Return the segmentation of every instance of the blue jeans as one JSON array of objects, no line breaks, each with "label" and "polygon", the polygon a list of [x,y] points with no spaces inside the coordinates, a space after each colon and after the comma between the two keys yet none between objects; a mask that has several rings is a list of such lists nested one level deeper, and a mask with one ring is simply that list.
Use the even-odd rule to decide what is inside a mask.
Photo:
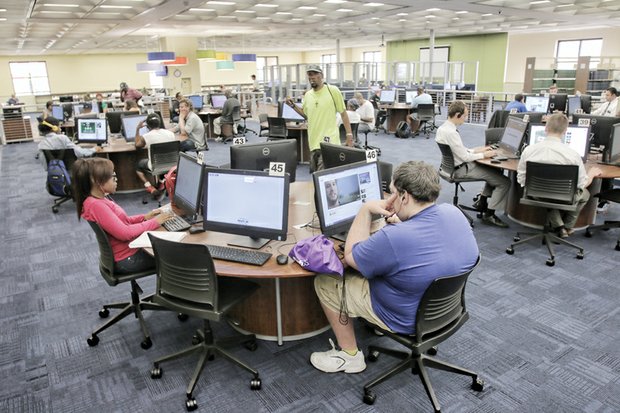
[{"label": "blue jeans", "polygon": [[129,274],[144,271],[152,268],[155,274],[155,262],[154,258],[143,250],[140,250],[133,255],[115,263],[115,272],[122,274]]}]

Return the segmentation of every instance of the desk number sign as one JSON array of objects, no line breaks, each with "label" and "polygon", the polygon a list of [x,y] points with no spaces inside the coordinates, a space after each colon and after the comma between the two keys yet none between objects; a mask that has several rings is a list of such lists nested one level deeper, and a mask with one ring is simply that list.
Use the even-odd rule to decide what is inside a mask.
[{"label": "desk number sign", "polygon": [[523,116],[523,121],[525,122],[529,122],[529,114],[528,116],[527,114]]},{"label": "desk number sign", "polygon": [[590,125],[590,119],[588,118],[582,118],[578,120],[578,126],[583,127],[589,127]]},{"label": "desk number sign", "polygon": [[285,163],[283,162],[270,162],[269,167],[269,175],[272,176],[284,176],[285,172]]},{"label": "desk number sign", "polygon": [[509,113],[512,114],[516,114],[517,112],[517,108],[512,108]]},{"label": "desk number sign", "polygon": [[366,159],[367,163],[376,162],[377,160],[377,151],[374,149],[370,149],[366,150]]},{"label": "desk number sign", "polygon": [[232,144],[235,145],[242,145],[246,143],[246,140],[244,136],[233,137]]},{"label": "desk number sign", "polygon": [[584,113],[583,109],[579,108],[577,109],[575,109],[574,113],[577,114],[582,114]]}]

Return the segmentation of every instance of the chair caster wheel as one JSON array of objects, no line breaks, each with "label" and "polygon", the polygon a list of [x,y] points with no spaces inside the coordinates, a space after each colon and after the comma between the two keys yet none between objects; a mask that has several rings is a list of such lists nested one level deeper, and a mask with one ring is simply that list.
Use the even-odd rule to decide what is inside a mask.
[{"label": "chair caster wheel", "polygon": [[194,398],[190,395],[186,401],[185,403],[187,411],[193,411],[197,409],[198,407],[197,403],[195,398]]},{"label": "chair caster wheel", "polygon": [[513,236],[513,241],[516,242],[520,241],[521,239],[520,237],[516,236],[514,238]]},{"label": "chair caster wheel", "polygon": [[105,308],[102,309],[98,312],[100,318],[107,318],[109,315],[109,310]]},{"label": "chair caster wheel", "polygon": [[555,260],[553,259],[549,259],[546,261],[546,265],[551,267],[555,265]]},{"label": "chair caster wheel", "polygon": [[363,397],[363,402],[368,405],[373,405],[376,399],[376,395],[372,392],[370,391],[366,391]]},{"label": "chair caster wheel", "polygon": [[142,200],[142,204],[148,204],[148,200],[144,199]]},{"label": "chair caster wheel", "polygon": [[87,338],[87,342],[90,347],[93,347],[98,345],[99,341],[99,339],[97,335],[91,335],[91,337]]},{"label": "chair caster wheel", "polygon": [[258,347],[256,340],[252,340],[244,343],[245,348],[249,350],[250,351],[256,351]]},{"label": "chair caster wheel", "polygon": [[476,216],[478,219],[482,219],[483,215],[482,213],[477,213]]},{"label": "chair caster wheel", "polygon": [[367,360],[370,362],[375,362],[378,360],[379,356],[380,353],[377,351],[375,350],[371,352],[367,355]]},{"label": "chair caster wheel", "polygon": [[250,381],[250,389],[253,390],[260,390],[262,385],[261,379],[257,377]]},{"label": "chair caster wheel", "polygon": [[577,259],[582,260],[584,259],[584,253],[583,251],[579,251],[576,256]]},{"label": "chair caster wheel", "polygon": [[438,351],[437,346],[432,346],[427,352],[427,354],[433,356],[437,355]]},{"label": "chair caster wheel", "polygon": [[152,339],[151,341],[150,337],[146,337],[141,343],[141,347],[146,350],[150,348],[151,348],[152,344]]},{"label": "chair caster wheel", "polygon": [[484,380],[481,379],[476,377],[473,380],[471,387],[473,390],[478,392],[483,391],[484,385]]},{"label": "chair caster wheel", "polygon": [[192,342],[191,340],[192,345],[196,345],[200,343],[202,341],[200,336],[196,335],[195,334],[192,338]]},{"label": "chair caster wheel", "polygon": [[53,213],[57,213],[59,212],[59,208],[55,206],[53,206],[52,209]]},{"label": "chair caster wheel", "polygon": [[513,255],[514,253],[514,249],[511,247],[510,247],[506,249],[506,253],[509,255]]},{"label": "chair caster wheel", "polygon": [[584,237],[591,238],[592,236],[592,232],[588,229],[587,229],[584,235],[586,236]]},{"label": "chair caster wheel", "polygon": [[186,314],[182,313],[178,313],[177,317],[178,319],[179,320],[183,322],[188,320],[189,318],[190,317]]},{"label": "chair caster wheel", "polygon": [[163,372],[162,368],[158,367],[154,367],[150,372],[151,378],[154,379],[159,379],[162,377],[163,373]]},{"label": "chair caster wheel", "polygon": [[620,251],[620,241],[618,241],[615,247],[615,250]]}]

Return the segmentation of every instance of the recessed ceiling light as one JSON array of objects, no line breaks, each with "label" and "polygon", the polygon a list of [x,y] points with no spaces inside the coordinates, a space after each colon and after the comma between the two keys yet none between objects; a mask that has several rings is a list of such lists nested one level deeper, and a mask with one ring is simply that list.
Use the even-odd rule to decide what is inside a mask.
[{"label": "recessed ceiling light", "polygon": [[399,19],[400,22],[405,22],[408,20],[406,19]]},{"label": "recessed ceiling light", "polygon": [[310,6],[300,6],[299,9],[306,10],[316,10],[317,8],[318,7]]},{"label": "recessed ceiling light", "polygon": [[281,15],[292,15],[292,13],[290,12],[277,12],[274,14]]},{"label": "recessed ceiling light", "polygon": [[570,7],[575,5],[573,4],[564,4],[556,6],[559,8],[562,7]]},{"label": "recessed ceiling light", "polygon": [[[42,5],[48,7],[59,7],[76,8],[80,6],[76,4],[60,4],[46,3]],[[6,9],[3,9],[3,11],[6,11]]]},{"label": "recessed ceiling light", "polygon": [[109,9],[131,9],[132,7],[133,6],[115,5],[101,5],[100,8]]},{"label": "recessed ceiling light", "polygon": [[255,19],[266,20],[270,20],[270,17],[258,17]]},{"label": "recessed ceiling light", "polygon": [[346,0],[325,0],[325,3],[330,3],[339,4],[346,3]]},{"label": "recessed ceiling light", "polygon": [[235,13],[249,13],[254,14],[257,12],[250,10],[236,10]]},{"label": "recessed ceiling light", "polygon": [[234,16],[230,16],[225,15],[221,16],[216,16],[219,18],[223,18],[230,19],[228,18],[236,19],[236,17]]},{"label": "recessed ceiling light", "polygon": [[452,18],[452,20],[460,20],[460,18],[459,17],[456,17]]},{"label": "recessed ceiling light", "polygon": [[431,12],[438,11],[442,9],[436,8],[428,8],[430,9],[426,9],[426,11]]},{"label": "recessed ceiling light", "polygon": [[425,18],[434,18],[437,16],[431,15],[426,15]]},{"label": "recessed ceiling light", "polygon": [[528,3],[532,5],[539,4],[550,3],[550,0],[538,0],[534,1],[530,1],[530,3]]},{"label": "recessed ceiling light", "polygon": [[223,1],[217,1],[211,0],[213,1],[207,1],[206,5],[207,4],[224,5],[232,5],[236,4],[235,2]]},{"label": "recessed ceiling light", "polygon": [[189,11],[196,12],[214,12],[215,10],[216,9],[200,8],[190,8]]},{"label": "recessed ceiling light", "polygon": [[327,15],[323,14],[313,14],[313,17],[324,17]]},{"label": "recessed ceiling light", "polygon": [[342,12],[351,12],[354,10],[350,9],[342,8],[343,9],[338,9],[335,11]]},{"label": "recessed ceiling light", "polygon": [[481,15],[483,17],[491,16],[494,14],[490,13],[486,13]]},{"label": "recessed ceiling light", "polygon": [[72,13],[69,11],[63,11],[57,10],[59,11],[42,11],[39,13],[50,14],[61,14]]},{"label": "recessed ceiling light", "polygon": [[7,21],[7,18],[2,17],[1,19],[0,17],[0,21]]},{"label": "recessed ceiling light", "polygon": [[0,12],[5,12],[8,10],[4,8],[2,8],[1,10],[0,8]]},{"label": "recessed ceiling light", "polygon": [[303,21],[303,19],[301,18],[293,18],[290,20],[295,21]]},{"label": "recessed ceiling light", "polygon": [[409,14],[407,13],[398,13],[397,16],[406,16]]},{"label": "recessed ceiling light", "polygon": [[253,7],[258,7],[275,8],[279,6],[280,5],[274,4],[266,4],[258,3]]},{"label": "recessed ceiling light", "polygon": [[378,20],[381,18],[377,17],[373,17],[370,19],[374,20]]},{"label": "recessed ceiling light", "polygon": [[374,2],[371,2],[363,4],[363,6],[372,7],[379,7],[384,5],[384,3]]},{"label": "recessed ceiling light", "polygon": [[465,14],[469,12],[467,11],[457,11],[454,13],[459,14]]},{"label": "recessed ceiling light", "polygon": [[122,13],[118,12],[104,12],[96,11],[94,12],[100,15],[119,15]]}]

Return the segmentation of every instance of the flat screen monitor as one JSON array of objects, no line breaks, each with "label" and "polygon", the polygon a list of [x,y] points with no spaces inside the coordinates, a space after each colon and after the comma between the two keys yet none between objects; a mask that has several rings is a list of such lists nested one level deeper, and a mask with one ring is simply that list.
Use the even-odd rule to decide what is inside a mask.
[{"label": "flat screen monitor", "polygon": [[174,205],[181,211],[181,215],[194,218],[200,211],[200,207],[202,199],[201,193],[203,185],[204,168],[202,164],[198,163],[196,158],[182,152],[180,152],[176,172],[176,177],[174,195]]},{"label": "flat screen monitor", "polygon": [[581,100],[581,106],[584,112],[584,113],[589,114],[591,111],[591,95],[583,95],[583,94],[580,96]]},{"label": "flat screen monitor", "polygon": [[83,104],[79,104],[75,103],[73,105],[73,116],[79,116],[81,113],[83,109]]},{"label": "flat screen monitor", "polygon": [[609,146],[607,153],[607,160],[608,162],[617,166],[620,166],[620,123],[614,125],[612,137]]},{"label": "flat screen monitor", "polygon": [[527,129],[528,123],[521,118],[509,116],[504,132],[499,143],[500,147],[515,156],[520,150],[523,137]]},{"label": "flat screen monitor", "polygon": [[412,104],[414,98],[418,95],[417,91],[406,91],[405,94],[405,100],[407,104]]},{"label": "flat screen monitor", "polygon": [[528,112],[539,112],[546,113],[548,108],[549,102],[549,97],[545,96],[526,96],[525,101],[525,105]]},{"label": "flat screen monitor", "polygon": [[396,100],[396,90],[394,89],[384,89],[386,90],[381,90],[380,95],[380,103],[383,104],[393,104]]},{"label": "flat screen monitor", "polygon": [[[561,141],[576,151],[580,156],[584,162],[586,161],[589,148],[590,127],[569,126]],[[544,140],[546,136],[545,131],[545,125],[541,124],[530,124],[529,140],[528,144],[532,145]]]},{"label": "flat screen monitor", "polygon": [[613,129],[613,125],[620,122],[620,118],[616,117],[612,117],[598,116],[586,114],[574,114],[571,122],[575,125],[579,125],[579,119],[583,119],[585,118],[590,119],[590,127],[592,135],[592,139],[591,146],[608,146]]},{"label": "flat screen monitor", "polygon": [[270,240],[286,240],[288,227],[289,191],[289,175],[279,176],[271,176],[266,172],[258,171],[206,168],[203,185],[203,226],[205,230],[241,235],[228,244],[252,248],[260,248]]},{"label": "flat screen monitor", "polygon": [[[135,114],[135,112],[131,115],[124,115],[121,117],[122,125],[122,132],[127,142],[133,142],[135,141],[137,125],[141,122],[145,122],[147,115],[145,114]],[[148,130],[145,124],[138,132],[140,135],[144,135]]]},{"label": "flat screen monitor", "polygon": [[297,141],[294,139],[285,139],[283,140],[251,144],[236,145],[230,146],[230,155],[231,169],[241,169],[259,171],[268,171],[271,162],[285,162],[285,172],[290,175],[290,183],[295,182],[297,163]]},{"label": "flat screen monitor", "polygon": [[121,111],[106,111],[106,117],[108,121],[109,126],[109,130],[111,134],[117,134],[121,133],[122,128],[122,124],[121,119],[123,115],[135,115],[137,112]]},{"label": "flat screen monitor", "polygon": [[65,103],[62,105],[63,111],[63,115],[62,119],[65,121],[69,121],[73,116],[73,104],[69,103]]},{"label": "flat screen monitor", "polygon": [[324,166],[327,169],[362,161],[366,161],[366,154],[365,150],[352,147],[321,142],[320,145]]},{"label": "flat screen monitor", "polygon": [[579,96],[570,96],[568,99],[568,108],[567,113],[568,115],[572,115],[574,114],[576,110],[582,109],[581,101],[581,97]]},{"label": "flat screen monitor", "polygon": [[[284,118],[288,122],[304,122],[305,118],[299,114],[285,102],[280,102],[280,110],[279,117]],[[302,105],[301,103],[295,103],[296,106],[301,109]]]},{"label": "flat screen monitor", "polygon": [[107,134],[108,132],[106,119],[100,119],[96,118],[92,119],[77,118],[77,127],[78,143],[94,143],[101,145],[107,142]]},{"label": "flat screen monitor", "polygon": [[52,117],[53,117],[61,121],[63,120],[64,116],[63,106],[59,105],[52,105]]},{"label": "flat screen monitor", "polygon": [[95,100],[94,99],[91,103],[92,113],[98,114],[99,113],[100,113],[98,102]]},{"label": "flat screen monitor", "polygon": [[346,234],[363,203],[369,200],[382,199],[383,194],[379,166],[376,162],[369,163],[360,162],[339,167],[314,172],[313,177],[315,192],[315,204],[322,233],[327,236],[332,236],[339,239],[346,238]]},{"label": "flat screen monitor", "polygon": [[542,123],[542,119],[545,114],[544,112],[520,112],[522,113],[511,114],[508,116],[514,117],[518,117],[522,119],[523,119],[526,114],[528,117],[528,122],[531,123]]},{"label": "flat screen monitor", "polygon": [[569,97],[565,94],[551,94],[547,97],[549,98],[548,111],[549,113],[558,112],[566,112],[567,98]]},{"label": "flat screen monitor", "polygon": [[200,110],[203,108],[203,99],[202,95],[190,95],[186,97],[192,102],[193,109]]},{"label": "flat screen monitor", "polygon": [[211,100],[211,106],[214,108],[219,109],[223,108],[224,105],[227,99],[225,95],[221,94],[213,94],[210,96]]},{"label": "flat screen monitor", "polygon": [[61,96],[60,95],[59,100],[61,103],[69,102],[73,102],[73,96]]}]

